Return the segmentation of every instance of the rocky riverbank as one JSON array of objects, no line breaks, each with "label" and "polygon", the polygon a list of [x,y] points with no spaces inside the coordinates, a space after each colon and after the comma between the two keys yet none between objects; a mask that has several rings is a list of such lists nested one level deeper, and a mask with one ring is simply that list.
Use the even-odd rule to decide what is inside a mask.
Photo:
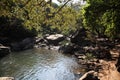
[{"label": "rocky riverbank", "polygon": [[[34,38],[25,38],[26,39],[20,40],[20,41],[9,41],[9,40],[7,41],[7,40],[5,40],[3,41],[0,39],[0,60],[2,57],[4,57],[12,52],[11,51],[22,51],[22,50],[30,49],[34,47],[34,42],[35,42]],[[5,41],[5,42],[4,42]],[[2,43],[2,44],[1,44]]]},{"label": "rocky riverbank", "polygon": [[[72,55],[76,56],[77,59],[79,64],[85,66],[86,72],[79,80],[114,80],[120,80],[120,60],[120,40],[118,39],[111,41],[107,38],[101,37],[95,37],[94,39],[90,40],[91,39],[86,39],[86,36],[84,30],[80,30],[82,31],[77,32],[74,34],[68,37],[63,36],[65,35],[60,34],[46,35],[43,37],[30,38],[26,38],[20,41],[12,42],[9,43],[8,47],[6,47],[2,45],[0,45],[0,56],[4,57],[6,55],[10,53],[10,48],[12,52],[13,51],[19,51],[28,49],[33,48],[44,48],[54,50],[56,50],[62,53],[68,54],[72,54]],[[79,71],[77,71],[78,75],[81,75]]]},{"label": "rocky riverbank", "polygon": [[[78,80],[120,80],[120,62],[119,64],[120,60],[120,46],[119,44],[115,44],[113,48],[108,48],[110,47],[106,45],[106,46],[104,44],[104,47],[108,47],[107,49],[103,48],[101,45],[102,49],[100,48],[99,47],[97,51],[96,49],[98,48],[94,48],[88,49],[87,47],[88,52],[93,50],[94,53],[85,54],[77,53],[75,55],[78,59],[78,63],[86,66],[86,70],[87,72]],[[112,43],[107,43],[110,44]],[[97,53],[100,52],[102,53]]]},{"label": "rocky riverbank", "polygon": [[[81,33],[79,34],[75,35],[68,39],[68,37],[63,37],[65,38],[59,41],[57,41],[57,39],[55,44],[51,42],[50,43],[45,39],[40,39],[38,44],[37,42],[37,47],[44,47],[48,49],[52,49],[57,50],[62,53],[68,54],[72,54],[72,55],[76,56],[77,59],[79,64],[85,66],[86,72],[79,80],[120,80],[120,63],[120,40],[118,39],[112,41],[107,38],[103,37],[95,37],[94,40],[91,40],[85,39],[85,36],[81,38],[78,38],[78,35],[80,36],[82,35]],[[65,41],[63,40],[68,40],[68,42],[64,44],[61,44],[61,41]],[[77,71],[78,75],[81,75],[79,71]]]}]

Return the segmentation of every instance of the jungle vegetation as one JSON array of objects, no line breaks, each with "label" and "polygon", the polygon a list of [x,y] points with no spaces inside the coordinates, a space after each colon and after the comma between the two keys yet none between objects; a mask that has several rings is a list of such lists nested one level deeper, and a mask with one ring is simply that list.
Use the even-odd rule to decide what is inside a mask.
[{"label": "jungle vegetation", "polygon": [[55,3],[51,0],[46,1],[44,0],[0,0],[0,36],[2,37],[19,38],[31,37],[39,35],[51,34],[56,33],[60,33],[66,35],[68,35],[81,28],[81,27],[86,29],[91,33],[89,34],[94,34],[100,36],[105,36],[111,38],[111,39],[118,38],[120,37],[120,9],[120,5],[119,0],[83,0],[87,3],[84,5],[83,5],[79,3],[73,3],[72,0],[57,0],[62,4],[57,4]]}]

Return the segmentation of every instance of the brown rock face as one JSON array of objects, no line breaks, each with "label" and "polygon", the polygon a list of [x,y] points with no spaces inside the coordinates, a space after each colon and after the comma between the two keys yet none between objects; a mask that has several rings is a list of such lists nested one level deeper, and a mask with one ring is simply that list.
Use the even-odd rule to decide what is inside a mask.
[{"label": "brown rock face", "polygon": [[110,50],[110,53],[113,60],[118,59],[120,55],[119,51],[117,49],[114,49]]},{"label": "brown rock face", "polygon": [[102,67],[101,65],[101,70],[99,70],[98,74],[98,78],[101,80],[120,80],[120,73],[118,72],[114,62],[109,61],[109,62],[101,60],[103,61],[101,61]]}]

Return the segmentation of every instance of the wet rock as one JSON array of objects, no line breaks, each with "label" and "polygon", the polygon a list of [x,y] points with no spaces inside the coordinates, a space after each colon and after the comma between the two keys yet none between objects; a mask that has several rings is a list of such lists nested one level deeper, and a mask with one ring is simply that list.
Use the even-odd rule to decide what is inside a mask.
[{"label": "wet rock", "polygon": [[10,42],[10,39],[7,37],[0,37],[0,43],[6,45]]},{"label": "wet rock", "polygon": [[44,39],[40,37],[37,37],[35,41],[35,44],[42,43],[44,42]]},{"label": "wet rock", "polygon": [[54,35],[50,35],[45,38],[48,40],[61,40],[61,38],[65,37],[61,34],[52,34]]},{"label": "wet rock", "polygon": [[0,46],[3,46],[1,43]]},{"label": "wet rock", "polygon": [[48,45],[44,44],[39,44],[39,47],[46,47]]},{"label": "wet rock", "polygon": [[118,59],[120,55],[120,52],[116,49],[112,49],[111,51],[110,49],[111,58],[114,59]]},{"label": "wet rock", "polygon": [[27,38],[19,42],[17,42],[11,43],[11,47],[13,51],[19,51],[33,48],[34,46],[34,41],[35,43],[34,38]]},{"label": "wet rock", "polygon": [[9,54],[11,53],[9,52],[11,52],[9,47],[3,46],[1,43],[0,45],[0,58],[1,58]]},{"label": "wet rock", "polygon": [[95,51],[98,52],[96,54],[97,58],[102,59],[111,59],[111,55],[108,49],[100,48],[99,49]]},{"label": "wet rock", "polygon": [[83,42],[86,36],[86,29],[82,28],[78,30],[75,30],[77,31],[73,33],[70,37],[70,41],[73,43],[81,45]]},{"label": "wet rock", "polygon": [[99,80],[97,76],[97,72],[93,71],[89,71],[85,73],[79,80]]},{"label": "wet rock", "polygon": [[58,45],[59,43],[60,42],[64,40],[66,38],[61,34],[52,34],[54,35],[50,35],[45,38],[47,41],[49,45]]},{"label": "wet rock", "polygon": [[119,49],[120,49],[120,44],[115,45],[116,48]]},{"label": "wet rock", "polygon": [[0,80],[16,80],[12,77],[0,77]]},{"label": "wet rock", "polygon": [[86,59],[86,56],[82,54],[82,55],[77,56],[78,59],[82,59],[82,60]]},{"label": "wet rock", "polygon": [[57,50],[58,51],[60,47],[61,46],[50,46],[50,49],[53,50]]},{"label": "wet rock", "polygon": [[61,46],[58,51],[62,53],[74,53],[74,46],[69,44],[68,44]]}]

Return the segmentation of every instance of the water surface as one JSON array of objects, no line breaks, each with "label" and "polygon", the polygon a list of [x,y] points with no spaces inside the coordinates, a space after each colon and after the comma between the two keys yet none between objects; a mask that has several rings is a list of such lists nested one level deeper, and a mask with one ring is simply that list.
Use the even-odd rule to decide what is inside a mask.
[{"label": "water surface", "polygon": [[70,56],[66,56],[62,54],[57,52],[58,51],[54,51],[43,49],[30,49],[32,50],[28,50],[20,52],[13,53],[7,56],[0,61],[0,76],[10,76],[15,77],[15,80],[76,80],[76,78],[73,72],[73,69],[77,67],[77,62],[76,64],[75,58],[74,58]]}]

